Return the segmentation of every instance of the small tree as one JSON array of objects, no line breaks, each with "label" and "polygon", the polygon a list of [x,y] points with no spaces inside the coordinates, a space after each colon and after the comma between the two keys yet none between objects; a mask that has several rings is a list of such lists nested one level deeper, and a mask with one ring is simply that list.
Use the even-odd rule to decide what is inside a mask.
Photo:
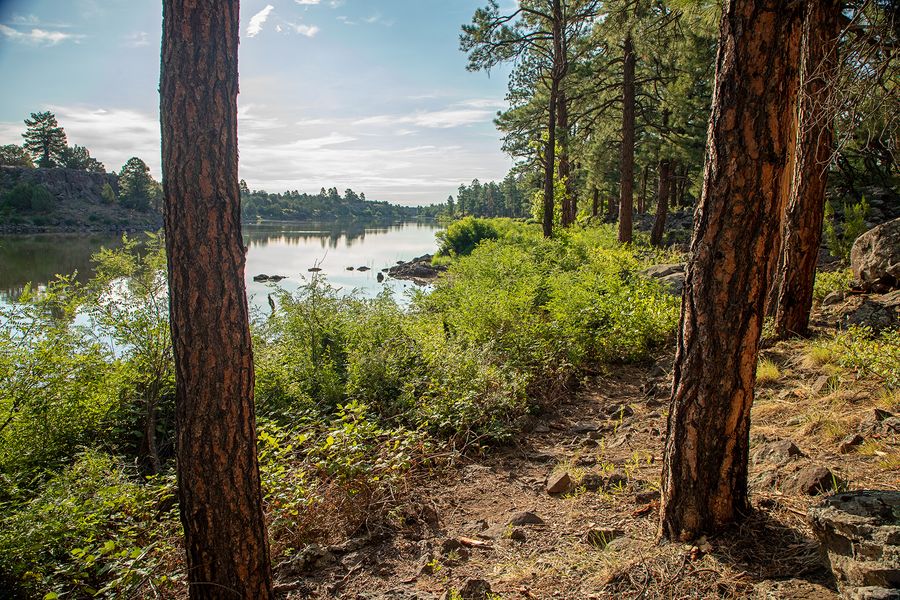
[{"label": "small tree", "polygon": [[103,164],[91,156],[87,148],[83,146],[76,145],[73,147],[67,147],[60,153],[59,160],[62,166],[68,168],[100,173],[105,173],[105,168]]},{"label": "small tree", "polygon": [[20,167],[35,168],[31,157],[22,146],[12,144],[0,146],[0,166],[16,166]]},{"label": "small tree", "polygon": [[137,157],[133,157],[128,160],[119,173],[120,203],[123,207],[144,211],[150,210],[156,183],[151,176],[149,168],[144,161]]},{"label": "small tree", "polygon": [[24,146],[38,162],[38,166],[42,168],[51,168],[57,165],[62,154],[66,149],[67,138],[63,128],[59,126],[54,114],[48,111],[36,113],[31,113],[31,119],[24,119],[27,129],[23,136],[25,140]]}]

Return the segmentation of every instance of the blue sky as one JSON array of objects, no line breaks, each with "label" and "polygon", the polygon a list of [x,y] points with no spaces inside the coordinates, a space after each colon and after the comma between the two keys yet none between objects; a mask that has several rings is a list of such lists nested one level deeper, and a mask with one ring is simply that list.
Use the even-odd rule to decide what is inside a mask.
[{"label": "blue sky", "polygon": [[[512,162],[502,152],[492,118],[504,105],[507,71],[470,73],[465,70],[465,55],[458,50],[459,30],[485,0],[246,0],[241,3],[239,126],[241,173],[252,189],[317,191],[321,187],[351,188],[372,198],[407,204],[442,202],[462,182],[503,178]],[[5,88],[0,98],[0,144],[22,143],[23,119],[36,110],[53,110],[69,137],[69,143],[83,145],[110,170],[118,170],[130,156],[141,156],[159,179],[158,89],[161,12],[160,0],[0,0],[0,80]]]}]

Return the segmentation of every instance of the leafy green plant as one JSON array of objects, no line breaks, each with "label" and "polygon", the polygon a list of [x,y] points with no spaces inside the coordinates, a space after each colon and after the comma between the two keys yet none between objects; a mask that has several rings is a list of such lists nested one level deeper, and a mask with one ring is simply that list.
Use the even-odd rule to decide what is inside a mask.
[{"label": "leafy green plant", "polygon": [[438,232],[437,236],[440,247],[437,253],[448,256],[467,256],[484,240],[496,239],[499,234],[489,220],[466,217],[450,224],[445,230]]},{"label": "leafy green plant", "polygon": [[830,202],[826,203],[825,212],[824,236],[826,244],[831,254],[845,260],[849,259],[854,240],[867,230],[865,220],[868,215],[870,207],[866,199],[862,198],[859,203],[852,203],[844,202],[843,207],[843,219],[839,222],[834,207]]}]

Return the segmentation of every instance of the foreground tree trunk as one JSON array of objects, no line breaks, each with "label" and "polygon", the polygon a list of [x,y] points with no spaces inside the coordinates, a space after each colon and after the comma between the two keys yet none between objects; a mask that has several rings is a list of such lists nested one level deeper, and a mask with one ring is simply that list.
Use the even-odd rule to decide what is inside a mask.
[{"label": "foreground tree trunk", "polygon": [[592,191],[592,217],[597,217],[599,210],[599,191],[595,186]]},{"label": "foreground tree trunk", "polygon": [[254,377],[247,303],[244,284],[244,248],[241,235],[238,172],[237,124],[239,0],[223,0],[215,3],[190,0],[164,0],[161,87],[161,124],[171,328],[176,371],[177,467],[180,514],[184,528],[190,596],[195,599],[247,598],[264,599],[272,598],[271,572],[258,469],[253,394]]},{"label": "foreground tree trunk", "polygon": [[658,170],[659,177],[658,188],[658,198],[654,225],[651,234],[651,244],[658,247],[662,245],[663,236],[665,229],[665,224],[668,210],[670,186],[670,162],[667,158],[659,161]]},{"label": "foreground tree trunk", "polygon": [[622,140],[620,166],[621,176],[619,211],[618,242],[623,243],[631,243],[633,233],[633,189],[634,167],[635,129],[635,56],[630,33],[626,35],[624,46],[623,105]]},{"label": "foreground tree trunk", "polygon": [[796,79],[791,71],[798,54],[798,17],[786,3],[774,0],[727,0],[722,17],[704,183],[692,244],[693,259],[687,269],[663,468],[661,514],[661,535],[676,540],[689,540],[721,529],[748,511],[747,478],[750,415],[766,291],[777,244],[779,223],[791,171],[791,153]]},{"label": "foreground tree trunk", "polygon": [[830,76],[837,64],[837,41],[839,33],[840,3],[833,0],[809,0],[806,5],[802,34],[800,95],[798,105],[798,129],[795,165],[790,199],[786,208],[782,230],[782,242],[779,269],[773,287],[773,299],[776,336],[783,338],[793,335],[806,335],[808,331],[816,266],[822,234],[828,167],[832,152],[832,131],[834,114]]}]

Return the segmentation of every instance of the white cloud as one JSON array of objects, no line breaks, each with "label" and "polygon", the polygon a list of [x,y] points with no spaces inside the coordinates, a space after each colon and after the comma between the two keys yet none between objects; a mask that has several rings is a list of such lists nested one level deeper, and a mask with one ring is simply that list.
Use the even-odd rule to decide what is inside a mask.
[{"label": "white cloud", "polygon": [[379,24],[388,27],[394,26],[394,20],[386,20],[380,13],[376,13],[369,17],[364,18],[364,22],[368,24]]},{"label": "white cloud", "polygon": [[274,9],[274,5],[268,5],[250,18],[249,24],[247,30],[247,36],[252,38],[259,34],[270,13]]},{"label": "white cloud", "polygon": [[74,34],[58,31],[50,31],[38,28],[33,28],[27,32],[20,31],[6,25],[0,24],[0,34],[11,40],[27,43],[52,46],[64,41],[69,40],[77,42],[85,36]]},{"label": "white cloud", "polygon": [[124,44],[125,46],[134,48],[148,46],[149,44],[149,34],[144,31],[138,31],[124,36]]},{"label": "white cloud", "polygon": [[308,25],[300,23],[296,23],[286,22],[286,23],[292,30],[301,35],[311,38],[315,36],[320,30],[318,26],[312,25]]},{"label": "white cloud", "polygon": [[490,111],[479,109],[451,109],[418,112],[410,115],[377,115],[361,119],[355,122],[356,125],[388,125],[409,124],[426,128],[450,128],[479,123],[488,122],[494,114]]},{"label": "white cloud", "polygon": [[303,5],[319,5],[321,0],[295,0],[296,4]]}]

